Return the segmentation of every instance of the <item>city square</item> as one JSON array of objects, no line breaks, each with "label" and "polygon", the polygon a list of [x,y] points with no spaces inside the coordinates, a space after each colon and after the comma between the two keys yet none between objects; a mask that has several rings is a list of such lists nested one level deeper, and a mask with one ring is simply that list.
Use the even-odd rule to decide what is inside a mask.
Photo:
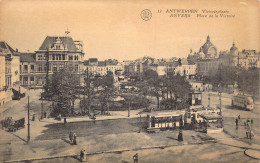
[{"label": "city square", "polygon": [[259,2],[254,0],[246,2],[204,1],[193,3],[186,1],[143,1],[139,2],[117,1],[113,0],[109,2],[103,0],[89,1],[26,1],[18,0],[11,2],[3,0],[0,3],[0,148],[0,162],[32,162],[39,163],[50,162],[125,163],[132,163],[215,162],[242,162],[257,163],[260,159],[260,94],[259,81],[260,59]]}]

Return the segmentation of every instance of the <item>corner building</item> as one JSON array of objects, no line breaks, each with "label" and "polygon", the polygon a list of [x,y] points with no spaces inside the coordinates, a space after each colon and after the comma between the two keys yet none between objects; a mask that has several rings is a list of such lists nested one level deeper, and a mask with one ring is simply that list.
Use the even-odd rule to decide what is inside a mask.
[{"label": "corner building", "polygon": [[31,57],[35,58],[35,63],[33,67],[34,76],[26,79],[31,80],[23,83],[25,83],[30,87],[41,87],[45,85],[46,83],[47,65],[49,65],[49,70],[48,74],[50,78],[54,73],[59,71],[64,68],[68,69],[70,71],[74,74],[76,75],[80,75],[84,70],[83,71],[84,65],[84,58],[83,45],[81,41],[75,41],[69,36],[47,36],[40,47],[39,50],[35,51],[35,57],[33,56]]}]

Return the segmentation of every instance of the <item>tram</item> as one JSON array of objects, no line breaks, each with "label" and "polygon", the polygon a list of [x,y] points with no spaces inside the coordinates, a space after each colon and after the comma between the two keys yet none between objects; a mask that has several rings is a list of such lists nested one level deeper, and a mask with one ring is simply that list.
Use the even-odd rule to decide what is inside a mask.
[{"label": "tram", "polygon": [[252,110],[254,107],[253,101],[253,97],[249,95],[234,95],[232,99],[232,107],[237,107],[247,110]]}]

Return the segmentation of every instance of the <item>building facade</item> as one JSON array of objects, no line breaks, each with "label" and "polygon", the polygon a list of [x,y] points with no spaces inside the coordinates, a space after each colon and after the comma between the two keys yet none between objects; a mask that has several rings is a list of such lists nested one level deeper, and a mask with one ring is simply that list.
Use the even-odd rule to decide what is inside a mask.
[{"label": "building facade", "polygon": [[13,97],[13,90],[16,89],[16,91],[18,90],[20,85],[19,77],[20,73],[19,68],[20,52],[19,54],[18,50],[15,50],[4,41],[0,41],[0,58],[1,62],[0,71],[1,75],[0,84],[0,91],[1,89],[0,98],[0,105],[2,105],[9,101],[11,101]]},{"label": "building facade", "polygon": [[98,59],[96,58],[89,58],[89,60],[86,60],[84,63],[85,68],[84,68],[86,72],[93,76],[97,75],[104,76],[108,73],[106,72],[112,72],[114,76],[115,75],[120,75],[122,74],[124,70],[124,66],[116,60],[112,60],[98,61]]},{"label": "building facade", "polygon": [[74,74],[80,76],[80,74],[84,72],[84,58],[83,45],[81,41],[75,41],[69,36],[47,36],[40,47],[35,53],[31,54],[24,54],[20,64],[21,66],[22,73],[21,77],[23,86],[34,87],[43,87],[46,83],[46,79],[47,73],[49,78],[55,73],[63,69],[67,69]]}]

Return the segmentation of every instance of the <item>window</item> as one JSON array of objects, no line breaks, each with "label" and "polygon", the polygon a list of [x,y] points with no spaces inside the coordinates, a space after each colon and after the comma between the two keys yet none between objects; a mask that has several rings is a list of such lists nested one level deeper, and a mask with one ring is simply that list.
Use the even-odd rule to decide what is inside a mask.
[{"label": "window", "polygon": [[52,60],[55,60],[55,55],[52,55]]},{"label": "window", "polygon": [[23,84],[28,84],[28,77],[24,77]]},{"label": "window", "polygon": [[55,63],[53,66],[53,72],[57,72],[57,65]]},{"label": "window", "polygon": [[61,60],[61,54],[58,55],[59,60]]},{"label": "window", "polygon": [[59,70],[63,69],[64,67],[64,65],[62,64],[59,65]]},{"label": "window", "polygon": [[34,77],[30,77],[30,83],[33,84],[34,82]]},{"label": "window", "polygon": [[78,64],[76,64],[75,67],[74,71],[75,69],[75,72],[78,72]]},{"label": "window", "polygon": [[38,60],[44,60],[44,56],[41,54],[38,55]]},{"label": "window", "polygon": [[42,72],[42,65],[40,65],[42,64],[38,65],[38,72]]},{"label": "window", "polygon": [[62,60],[65,60],[65,54],[62,55]]},{"label": "window", "polygon": [[70,55],[69,58],[69,60],[73,60],[73,56]]},{"label": "window", "polygon": [[74,56],[74,60],[78,60],[78,56]]},{"label": "window", "polygon": [[31,65],[31,70],[33,73],[34,69],[34,65]]},{"label": "window", "polygon": [[60,50],[60,45],[56,45],[56,50]]},{"label": "window", "polygon": [[47,70],[47,66],[45,64],[43,67],[43,71],[46,72]]},{"label": "window", "polygon": [[24,70],[28,70],[28,65],[24,65]]}]

